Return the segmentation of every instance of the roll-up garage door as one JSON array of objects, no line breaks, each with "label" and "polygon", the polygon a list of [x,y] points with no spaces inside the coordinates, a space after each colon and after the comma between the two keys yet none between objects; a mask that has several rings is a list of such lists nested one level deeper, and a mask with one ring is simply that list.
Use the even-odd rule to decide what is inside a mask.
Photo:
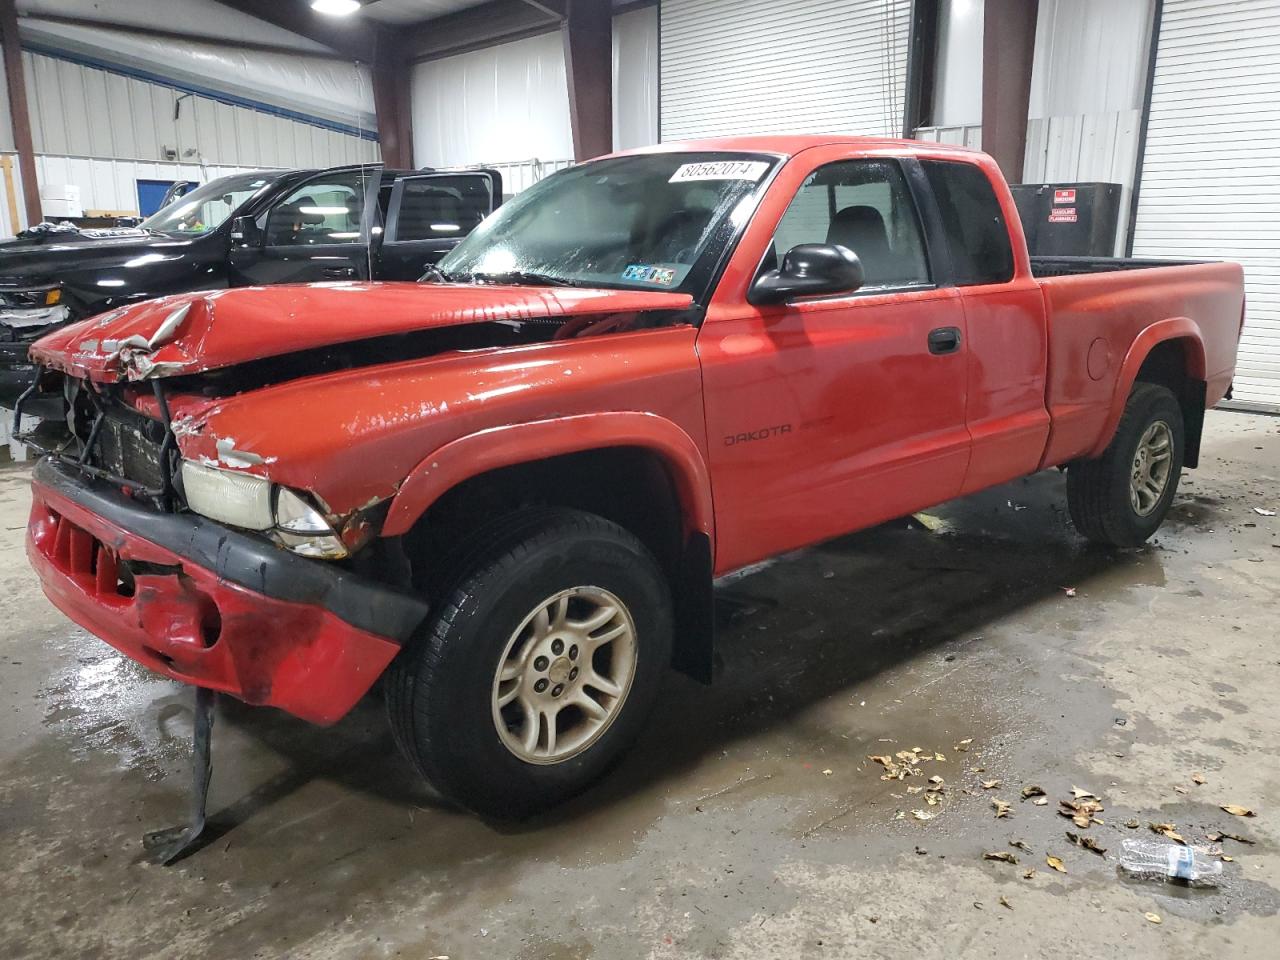
[{"label": "roll-up garage door", "polygon": [[1134,255],[1235,260],[1246,268],[1247,318],[1240,351],[1233,398],[1263,408],[1280,409],[1280,6],[1273,0],[1164,0],[1134,243]]},{"label": "roll-up garage door", "polygon": [[702,137],[770,133],[833,133],[899,136],[901,129],[911,4],[910,0],[791,0],[662,0],[660,7],[660,134],[664,141]]}]

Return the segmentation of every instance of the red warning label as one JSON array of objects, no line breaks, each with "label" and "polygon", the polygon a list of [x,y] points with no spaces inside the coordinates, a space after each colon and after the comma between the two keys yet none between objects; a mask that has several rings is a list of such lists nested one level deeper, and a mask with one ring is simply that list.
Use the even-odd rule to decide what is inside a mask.
[{"label": "red warning label", "polygon": [[1077,222],[1077,212],[1075,207],[1064,207],[1052,209],[1048,217],[1048,222],[1053,223],[1073,223]]},{"label": "red warning label", "polygon": [[1056,189],[1054,192],[1054,199],[1053,201],[1055,205],[1070,204],[1076,204],[1076,189]]}]

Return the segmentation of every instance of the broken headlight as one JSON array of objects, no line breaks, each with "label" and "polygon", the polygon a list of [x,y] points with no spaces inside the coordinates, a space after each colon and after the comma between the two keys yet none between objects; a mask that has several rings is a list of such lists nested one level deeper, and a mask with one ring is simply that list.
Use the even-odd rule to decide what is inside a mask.
[{"label": "broken headlight", "polygon": [[257,476],[237,471],[224,470],[193,461],[184,461],[182,467],[183,492],[189,509],[212,520],[244,529],[264,532],[278,544],[302,556],[325,559],[343,559],[350,551],[323,514],[306,496]]}]

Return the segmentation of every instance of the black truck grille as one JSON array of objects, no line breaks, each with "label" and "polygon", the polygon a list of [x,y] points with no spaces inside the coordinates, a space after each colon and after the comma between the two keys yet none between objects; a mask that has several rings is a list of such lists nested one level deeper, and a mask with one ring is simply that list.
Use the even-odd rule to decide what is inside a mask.
[{"label": "black truck grille", "polygon": [[[111,412],[103,419],[89,462],[101,469],[152,490],[164,489],[165,480],[162,459],[163,426],[159,422],[140,417],[122,416]],[[153,439],[149,434],[158,435],[160,439]]]}]

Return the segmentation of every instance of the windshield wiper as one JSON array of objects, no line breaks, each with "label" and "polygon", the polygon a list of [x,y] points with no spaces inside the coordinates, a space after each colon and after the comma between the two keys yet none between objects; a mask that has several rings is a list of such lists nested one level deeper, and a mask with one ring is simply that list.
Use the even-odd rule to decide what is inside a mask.
[{"label": "windshield wiper", "polygon": [[466,276],[472,282],[523,285],[537,285],[571,287],[582,286],[578,281],[543,273],[524,271],[506,271],[495,273],[473,273]]}]

